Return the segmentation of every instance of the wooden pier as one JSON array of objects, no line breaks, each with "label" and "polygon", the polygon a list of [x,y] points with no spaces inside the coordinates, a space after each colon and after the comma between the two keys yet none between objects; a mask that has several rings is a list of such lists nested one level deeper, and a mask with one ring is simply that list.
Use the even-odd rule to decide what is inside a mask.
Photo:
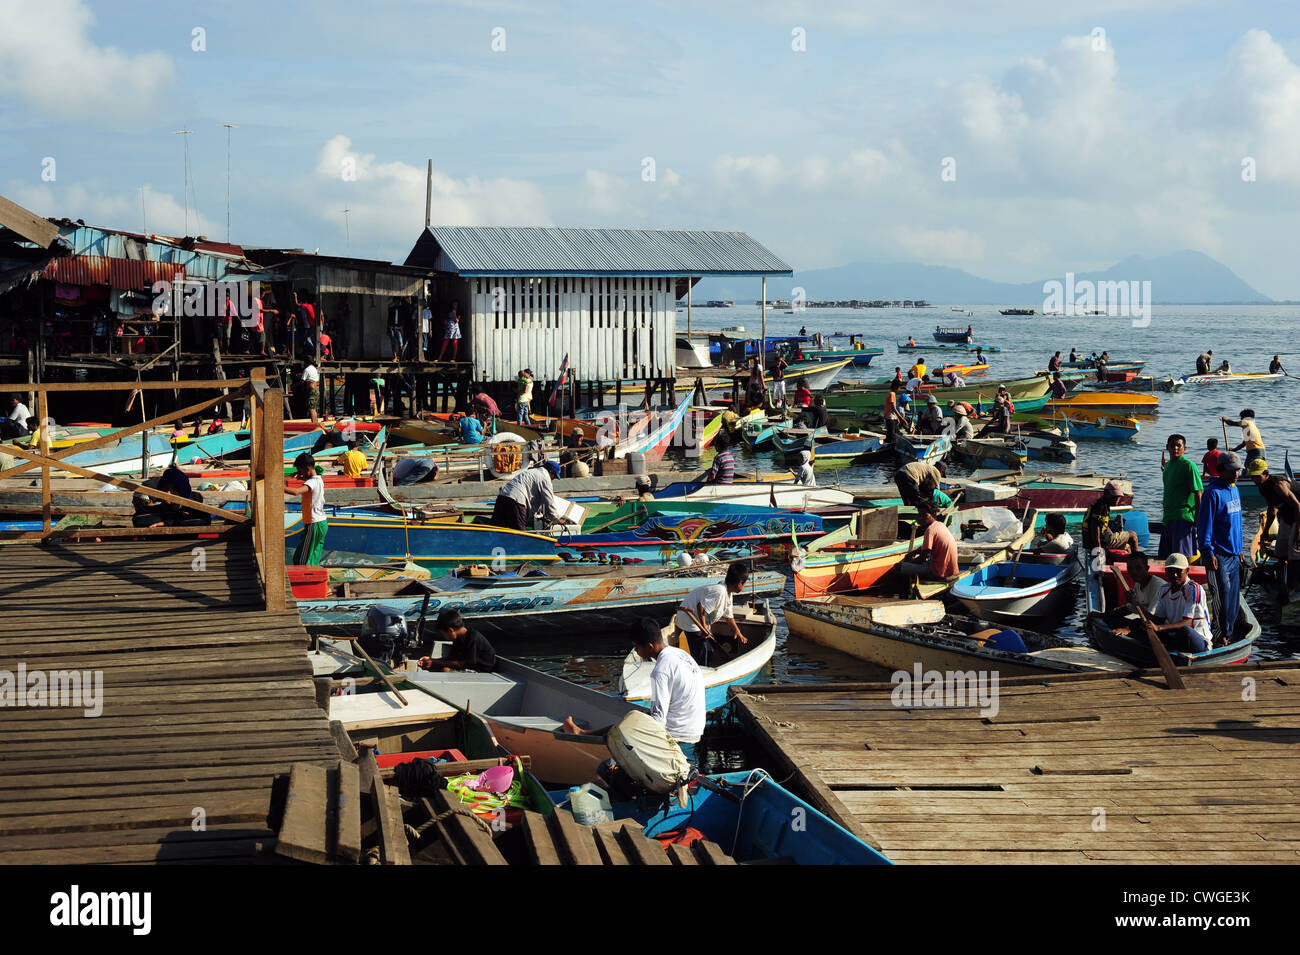
[{"label": "wooden pier", "polygon": [[1014,678],[1000,682],[997,715],[982,717],[978,708],[900,707],[891,702],[892,684],[847,684],[827,686],[753,686],[734,692],[737,716],[766,748],[774,773],[793,776],[789,783],[822,810],[900,863],[1168,863],[1300,863],[1300,666],[1294,661],[1182,670],[1187,690],[1167,690],[1158,671],[1133,677],[1098,675]]}]

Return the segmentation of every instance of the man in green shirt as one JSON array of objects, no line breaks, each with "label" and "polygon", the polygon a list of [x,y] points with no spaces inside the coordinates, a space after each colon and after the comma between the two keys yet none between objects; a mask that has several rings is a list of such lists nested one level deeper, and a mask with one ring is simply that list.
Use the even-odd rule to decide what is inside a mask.
[{"label": "man in green shirt", "polygon": [[1199,470],[1186,455],[1186,438],[1179,433],[1168,437],[1166,452],[1162,454],[1163,485],[1162,518],[1163,524],[1157,556],[1162,560],[1174,553],[1182,553],[1190,559],[1196,555],[1195,521],[1201,501],[1203,486]]}]

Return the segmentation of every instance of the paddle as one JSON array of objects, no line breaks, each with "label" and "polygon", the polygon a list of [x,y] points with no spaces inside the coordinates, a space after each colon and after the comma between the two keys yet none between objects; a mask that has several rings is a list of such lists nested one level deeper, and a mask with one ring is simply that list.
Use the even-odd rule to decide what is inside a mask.
[{"label": "paddle", "polygon": [[393,693],[403,706],[408,705],[408,701],[398,690],[388,674],[384,672],[368,653],[361,644],[359,637],[345,637],[351,642]]},{"label": "paddle", "polygon": [[[1180,690],[1186,688],[1166,648],[1155,632],[1153,624],[1144,607],[1135,602],[1134,606],[1137,610],[1144,624],[1143,628],[1169,688]],[[1129,587],[1122,573],[1115,567],[1114,572],[1117,583],[1126,596],[1129,592]]]},{"label": "paddle", "polygon": [[689,608],[683,606],[682,609],[696,626],[700,631],[704,640],[712,644],[716,651],[722,658],[721,663],[729,662],[732,658],[713,637],[710,628],[704,625],[703,621]]}]

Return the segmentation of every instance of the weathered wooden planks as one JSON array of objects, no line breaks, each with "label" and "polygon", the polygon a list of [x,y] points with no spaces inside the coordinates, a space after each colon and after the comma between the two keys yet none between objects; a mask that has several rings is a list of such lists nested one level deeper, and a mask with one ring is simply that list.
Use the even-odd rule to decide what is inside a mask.
[{"label": "weathered wooden planks", "polygon": [[1300,667],[1286,661],[1190,671],[1183,691],[1170,693],[1158,675],[1036,677],[1001,680],[996,714],[981,715],[978,707],[895,707],[890,684],[814,687],[751,687],[737,693],[737,712],[813,803],[899,862],[1148,863],[1297,862],[1300,854]]}]

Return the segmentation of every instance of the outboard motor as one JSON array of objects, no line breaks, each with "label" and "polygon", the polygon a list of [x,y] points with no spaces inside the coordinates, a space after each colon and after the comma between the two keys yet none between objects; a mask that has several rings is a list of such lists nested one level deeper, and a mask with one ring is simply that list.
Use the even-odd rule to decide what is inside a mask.
[{"label": "outboard motor", "polygon": [[362,641],[367,651],[377,660],[381,660],[393,667],[401,665],[415,644],[402,609],[398,607],[379,605],[368,607]]}]

